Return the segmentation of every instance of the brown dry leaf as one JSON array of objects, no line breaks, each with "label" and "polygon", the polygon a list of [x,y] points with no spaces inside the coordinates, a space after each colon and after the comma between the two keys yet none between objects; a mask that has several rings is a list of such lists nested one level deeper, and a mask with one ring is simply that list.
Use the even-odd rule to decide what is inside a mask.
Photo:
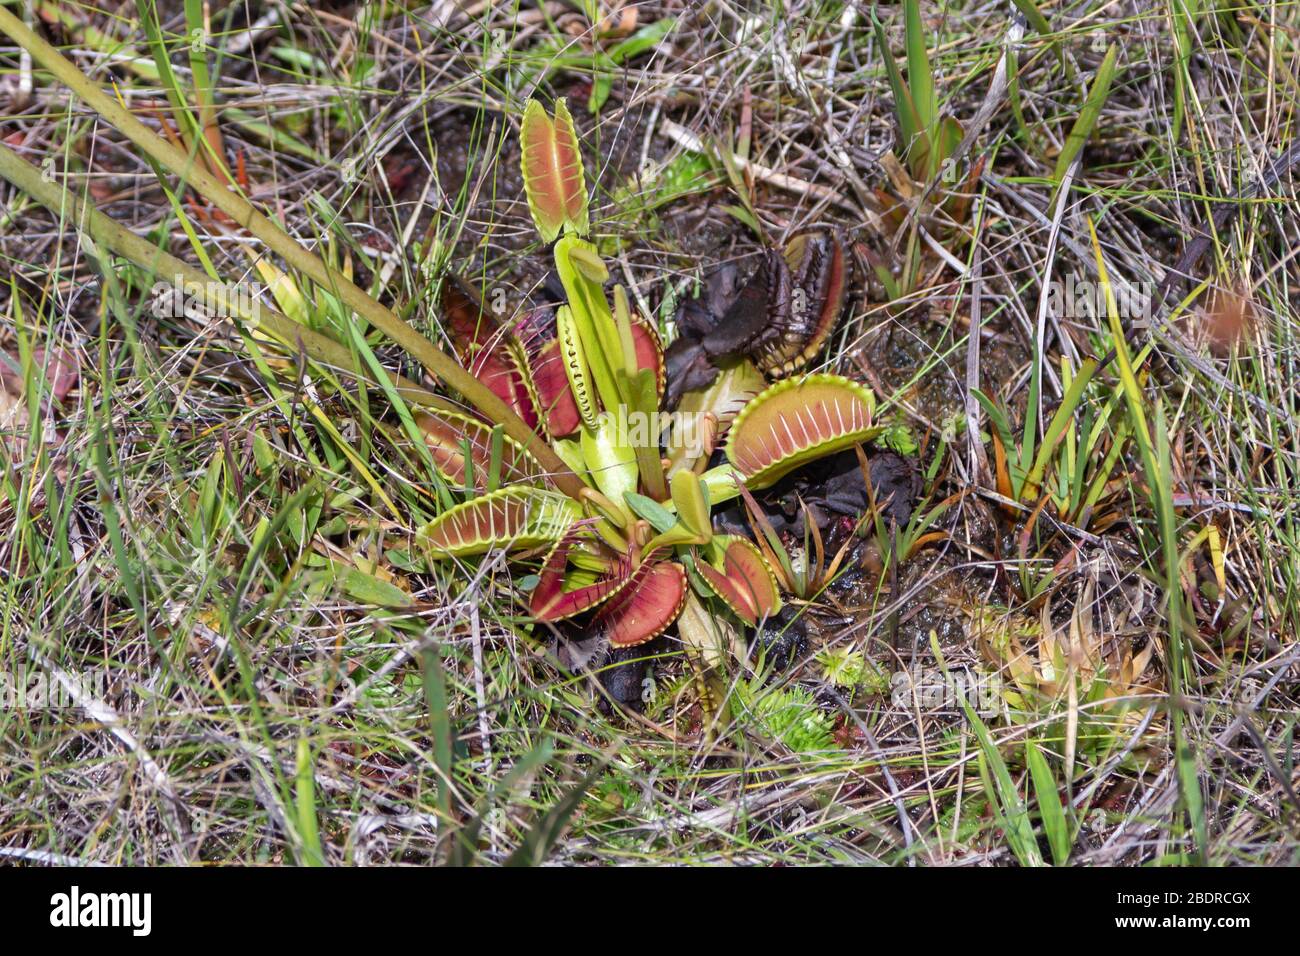
[{"label": "brown dry leaf", "polygon": [[[21,459],[27,454],[27,438],[30,416],[21,362],[15,354],[0,352],[0,440],[14,459]],[[75,352],[57,345],[48,351],[41,346],[33,350],[32,359],[34,374],[44,374],[49,395],[58,403],[64,403],[79,383],[79,363]],[[62,443],[65,434],[50,421],[42,434],[45,444],[56,446]],[[49,399],[42,397],[42,417],[48,419],[52,414]],[[55,474],[62,480],[66,477],[64,465],[56,466]]]},{"label": "brown dry leaf", "polygon": [[904,201],[909,200],[913,197],[916,191],[914,182],[904,166],[892,152],[886,152],[879,160],[881,167],[888,177],[896,195],[901,196]]},{"label": "brown dry leaf", "polygon": [[603,39],[620,39],[631,35],[636,29],[639,18],[639,9],[634,5],[630,4],[614,3],[609,11],[601,20],[597,31]]}]

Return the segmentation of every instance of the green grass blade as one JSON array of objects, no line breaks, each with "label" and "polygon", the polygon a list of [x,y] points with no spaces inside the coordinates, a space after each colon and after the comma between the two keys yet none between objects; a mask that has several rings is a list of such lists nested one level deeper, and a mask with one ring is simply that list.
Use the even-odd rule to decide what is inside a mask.
[{"label": "green grass blade", "polygon": [[[960,694],[958,700],[981,748],[978,758],[979,770],[991,806],[994,810],[1012,851],[1022,866],[1043,866],[1043,861],[1035,839],[1032,823],[1027,810],[1002,756],[988,729],[965,695]],[[936,632],[931,630],[930,639],[931,650],[944,676],[948,675],[947,664]]]},{"label": "green grass blade", "polygon": [[305,866],[325,866],[325,858],[319,832],[311,748],[306,736],[298,738],[296,752],[296,770],[294,803],[297,835],[301,845],[299,863]]},{"label": "green grass blade", "polygon": [[1082,108],[1066,139],[1058,158],[1053,175],[1054,190],[1058,188],[1071,164],[1081,151],[1095,128],[1102,108],[1107,100],[1115,71],[1118,53],[1117,45],[1111,44],[1089,88]]},{"label": "green grass blade", "polygon": [[422,655],[425,695],[428,706],[434,765],[437,776],[436,803],[440,827],[452,828],[453,759],[452,732],[447,684],[441,657],[441,650],[435,645],[426,649]]},{"label": "green grass blade", "polygon": [[1026,741],[1025,755],[1044,831],[1050,847],[1055,865],[1064,867],[1068,862],[1071,846],[1069,827],[1059,793],[1059,788],[1045,757],[1035,742]]},{"label": "green grass blade", "polygon": [[1026,478],[1026,484],[1031,488],[1037,488],[1041,484],[1047,465],[1058,444],[1064,436],[1083,397],[1084,392],[1097,366],[1097,362],[1091,358],[1083,362],[1078,373],[1070,384],[1044,436],[1033,465]]},{"label": "green grass blade", "polygon": [[883,28],[873,9],[871,16],[877,42],[881,57],[885,64],[888,78],[895,101],[896,118],[898,123],[903,154],[910,150],[917,135],[924,130],[914,99],[893,55]]},{"label": "green grass blade", "polygon": [[448,861],[451,866],[467,866],[473,862],[481,830],[498,799],[509,795],[520,783],[547,763],[553,755],[553,747],[545,741],[519,758],[511,768],[493,787],[477,807],[474,814],[457,833]]},{"label": "green grass blade", "polygon": [[1167,600],[1168,646],[1168,667],[1170,682],[1170,708],[1177,769],[1183,806],[1191,819],[1200,858],[1204,861],[1208,835],[1195,755],[1187,738],[1183,705],[1185,653],[1182,636],[1182,587],[1176,522],[1173,508],[1172,471],[1167,431],[1161,406],[1157,403],[1155,439],[1148,424],[1143,395],[1135,373],[1096,231],[1089,218],[1092,243],[1106,302],[1117,367],[1130,416],[1134,440],[1139,449],[1161,542]]},{"label": "green grass blade", "polygon": [[507,860],[505,865],[511,867],[540,865],[558,841],[593,783],[603,773],[608,760],[603,758],[596,766],[574,785],[544,814],[532,825],[520,844]]},{"label": "green grass blade", "polygon": [[926,34],[921,20],[919,0],[905,0],[904,6],[905,24],[905,41],[908,65],[908,82],[920,129],[924,130],[933,142],[937,118],[937,98],[931,66],[928,55]]},{"label": "green grass blade", "polygon": [[1006,765],[986,726],[963,695],[958,698],[981,747],[979,758],[981,775],[984,779],[986,789],[1010,848],[1022,866],[1035,867],[1043,865],[1029,814]]}]

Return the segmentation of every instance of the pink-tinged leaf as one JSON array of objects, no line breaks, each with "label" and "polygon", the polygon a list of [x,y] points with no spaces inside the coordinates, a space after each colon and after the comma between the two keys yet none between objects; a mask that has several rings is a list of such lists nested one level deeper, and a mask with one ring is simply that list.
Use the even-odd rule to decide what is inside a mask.
[{"label": "pink-tinged leaf", "polygon": [[666,383],[665,368],[662,345],[656,330],[637,313],[631,325],[632,336],[638,369],[653,371],[656,384],[657,394],[662,401]]},{"label": "pink-tinged leaf", "polygon": [[53,397],[60,401],[64,400],[79,382],[79,364],[75,353],[61,347],[57,347],[48,353],[44,348],[34,349],[33,360],[36,367],[43,369]]},{"label": "pink-tinged leaf", "polygon": [[[422,432],[434,463],[440,473],[452,484],[458,487],[466,487],[468,479],[465,457],[467,445],[473,467],[474,485],[477,490],[485,490],[492,463],[492,427],[475,418],[441,410],[437,412],[419,412],[414,419]],[[531,480],[541,475],[542,470],[526,451],[508,436],[503,435],[500,478],[502,484]]]},{"label": "pink-tinged leaf", "polygon": [[540,348],[532,362],[530,370],[540,415],[548,433],[555,438],[569,435],[577,430],[581,422],[580,412],[570,387],[559,340],[551,339]]},{"label": "pink-tinged leaf", "polygon": [[629,647],[644,643],[659,635],[676,620],[686,599],[686,576],[681,564],[666,561],[654,562],[647,561],[637,568],[627,586],[597,612],[594,623],[614,647]]},{"label": "pink-tinged leaf", "polygon": [[579,148],[571,117],[563,100],[557,100],[554,118],[548,117],[540,102],[531,99],[526,107],[521,126],[521,163],[528,203],[535,223],[545,242],[553,242],[567,224],[581,235],[589,231],[588,198]]},{"label": "pink-tinged leaf", "polygon": [[[46,348],[35,348],[32,353],[33,370],[38,377],[43,375],[51,395],[58,401],[63,401],[77,385],[79,380],[79,363],[75,353],[62,347],[55,347],[47,353]],[[16,397],[24,393],[24,382],[18,355],[2,354],[0,358],[0,388]]]},{"label": "pink-tinged leaf", "polygon": [[840,376],[822,374],[782,380],[762,392],[745,407],[731,428],[726,446],[727,457],[751,489],[766,487],[790,471],[808,462],[876,437],[883,429],[873,425],[874,398],[868,388]]},{"label": "pink-tinged leaf", "polygon": [[537,584],[530,596],[530,613],[539,620],[553,622],[565,619],[595,608],[619,593],[632,579],[630,567],[626,561],[619,561],[611,571],[592,584],[566,591],[564,585],[568,556],[575,538],[568,534],[552,550],[545,561]]},{"label": "pink-tinged leaf", "polygon": [[584,235],[589,231],[588,198],[579,144],[571,115],[564,100],[556,100],[554,121],[555,131],[555,150],[563,184],[564,204],[568,221],[579,235]]},{"label": "pink-tinged leaf", "polygon": [[554,123],[537,100],[530,100],[526,107],[521,126],[521,164],[529,207],[536,226],[544,241],[553,242],[559,235],[567,218],[562,185],[556,166]]},{"label": "pink-tinged leaf", "polygon": [[457,277],[448,276],[444,284],[441,297],[442,317],[448,336],[458,358],[466,368],[483,350],[488,350],[492,343],[501,337],[499,322],[485,309],[479,296]]},{"label": "pink-tinged leaf", "polygon": [[522,418],[530,428],[537,428],[538,417],[516,357],[517,345],[509,334],[483,306],[481,300],[458,279],[449,276],[444,285],[441,299],[443,320],[454,350],[460,363]]},{"label": "pink-tinged leaf", "polygon": [[481,554],[495,548],[514,550],[531,548],[555,543],[582,517],[580,508],[565,495],[529,486],[517,486],[503,489],[455,506],[419,530],[418,538],[435,559]]},{"label": "pink-tinged leaf", "polygon": [[696,568],[711,590],[749,626],[756,626],[759,621],[779,610],[781,603],[774,575],[758,550],[753,544],[742,539],[734,539],[727,547],[724,553],[723,566],[720,570],[702,561],[697,561]]}]

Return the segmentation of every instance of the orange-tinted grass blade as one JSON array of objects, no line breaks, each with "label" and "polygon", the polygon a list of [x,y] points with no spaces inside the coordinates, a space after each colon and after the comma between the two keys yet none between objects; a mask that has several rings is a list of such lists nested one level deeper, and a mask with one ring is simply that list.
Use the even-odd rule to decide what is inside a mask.
[{"label": "orange-tinted grass blade", "polygon": [[[1008,499],[1014,498],[1009,474],[1006,451],[996,429],[990,429],[994,443],[997,490],[999,494]],[[1016,513],[1003,503],[1002,508],[1010,513]]]},{"label": "orange-tinted grass blade", "polygon": [[949,216],[954,223],[960,226],[965,224],[969,216],[972,202],[982,176],[987,157],[982,155],[971,167],[967,177],[961,187],[948,198]]},{"label": "orange-tinted grass blade", "polygon": [[902,560],[908,560],[929,544],[951,538],[951,533],[944,531],[934,531],[922,535],[914,539],[911,543],[910,548],[907,554],[902,556]]},{"label": "orange-tinted grass blade", "polygon": [[812,558],[808,560],[811,583],[820,583],[825,566],[825,551],[823,539],[819,527],[806,503],[800,497],[800,506],[804,514],[805,540],[805,555],[808,556],[810,550],[807,545],[807,538],[811,535],[812,545],[811,554]]},{"label": "orange-tinted grass blade", "polygon": [[890,232],[896,232],[901,229],[905,221],[907,212],[903,204],[897,200],[894,196],[882,189],[876,188],[874,192],[877,200],[881,206],[880,216],[888,225]]},{"label": "orange-tinted grass blade", "polygon": [[777,533],[755,498],[742,483],[738,486],[746,508],[748,522],[756,538],[769,567],[777,574],[783,587],[790,592],[794,590],[793,570],[787,553]]}]

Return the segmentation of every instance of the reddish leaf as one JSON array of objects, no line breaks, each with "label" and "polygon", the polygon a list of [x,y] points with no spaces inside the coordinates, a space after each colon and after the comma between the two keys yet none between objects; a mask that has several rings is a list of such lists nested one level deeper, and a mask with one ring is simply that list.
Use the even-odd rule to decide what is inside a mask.
[{"label": "reddish leaf", "polygon": [[564,495],[527,486],[512,486],[454,506],[421,529],[418,538],[435,558],[457,557],[481,554],[496,548],[515,549],[531,548],[557,541],[581,518],[581,511],[573,501]]},{"label": "reddish leaf", "polygon": [[556,165],[561,182],[566,215],[570,223],[579,234],[584,234],[589,230],[588,211],[588,199],[580,150],[572,119],[564,100],[556,100],[554,120]]},{"label": "reddish leaf", "polygon": [[[75,353],[62,347],[55,347],[47,353],[46,348],[35,348],[32,353],[32,363],[35,374],[44,376],[51,395],[58,401],[63,401],[77,385],[79,380],[79,364]],[[18,355],[0,354],[0,388],[17,397],[24,393],[24,382]]]},{"label": "reddish leaf", "polygon": [[645,320],[637,315],[631,327],[633,341],[639,369],[650,369],[655,375],[657,393],[661,400],[665,390],[666,380],[662,346],[657,331]]},{"label": "reddish leaf", "polygon": [[875,437],[882,429],[873,425],[874,398],[867,388],[843,377],[823,374],[781,380],[756,397],[745,407],[732,426],[727,443],[727,456],[752,489],[765,487],[800,465]]},{"label": "reddish leaf", "polygon": [[592,584],[567,591],[563,588],[568,556],[576,536],[569,535],[557,543],[546,559],[539,580],[530,597],[530,613],[539,620],[554,622],[571,617],[596,607],[620,592],[632,579],[629,566],[624,562],[619,562],[612,571]]},{"label": "reddish leaf", "polygon": [[844,309],[851,275],[851,265],[842,242],[835,236],[829,234],[807,233],[796,237],[788,245],[785,252],[788,267],[793,274],[794,288],[801,290],[805,301],[803,312],[795,312],[793,306],[789,325],[758,363],[767,373],[787,375],[806,366],[823,347]]},{"label": "reddish leaf", "polygon": [[589,230],[588,205],[583,168],[571,117],[563,100],[557,100],[554,118],[548,117],[538,100],[530,100],[525,110],[521,128],[521,163],[530,210],[539,232],[547,243],[553,242],[567,223],[581,235]]},{"label": "reddish leaf", "polygon": [[678,616],[686,599],[686,575],[681,565],[673,562],[645,562],[633,574],[627,586],[612,600],[605,604],[597,614],[594,623],[615,647],[628,647],[647,642],[662,633]]},{"label": "reddish leaf", "polygon": [[48,357],[45,349],[34,349],[33,357],[37,366],[43,369],[53,395],[57,400],[62,401],[76,386],[79,380],[79,365],[75,353],[63,348],[55,347]]},{"label": "reddish leaf", "polygon": [[552,339],[543,345],[531,363],[531,375],[541,418],[549,435],[556,437],[568,435],[577,430],[581,422],[580,414],[569,383],[558,339]]},{"label": "reddish leaf", "polygon": [[729,544],[724,554],[723,567],[721,571],[702,561],[696,562],[696,568],[709,587],[749,626],[756,626],[760,620],[776,612],[780,607],[780,599],[774,576],[756,547],[744,539],[736,539]]},{"label": "reddish leaf", "polygon": [[512,349],[512,338],[483,306],[481,300],[459,280],[450,276],[444,284],[442,299],[443,318],[454,350],[461,364],[520,416],[530,428],[537,428],[538,417]]},{"label": "reddish leaf", "polygon": [[[432,458],[440,473],[456,486],[466,487],[468,478],[464,456],[467,444],[472,462],[475,488],[481,491],[486,489],[486,481],[491,468],[492,428],[479,420],[445,411],[421,412],[416,415],[416,423],[423,433]],[[503,436],[500,479],[504,483],[523,481],[537,476],[542,472],[527,452],[507,436]]]}]

